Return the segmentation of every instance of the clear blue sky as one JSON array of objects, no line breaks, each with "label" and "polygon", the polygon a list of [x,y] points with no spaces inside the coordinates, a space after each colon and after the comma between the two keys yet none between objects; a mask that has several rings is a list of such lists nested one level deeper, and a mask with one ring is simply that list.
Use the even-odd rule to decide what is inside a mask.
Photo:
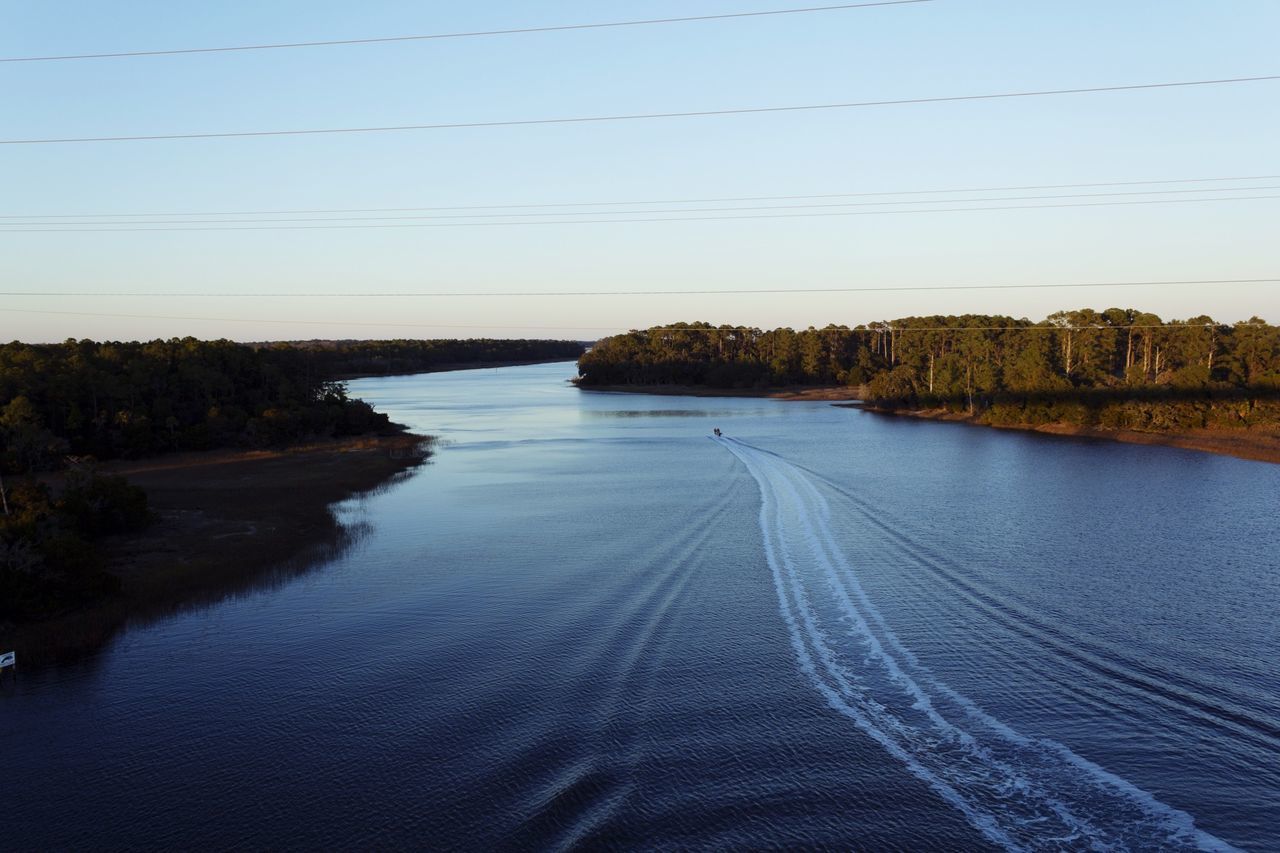
[{"label": "clear blue sky", "polygon": [[[907,6],[659,26],[361,46],[68,62],[0,64],[0,139],[410,124],[659,112],[957,95],[1278,74],[1280,6],[1275,0],[1075,0],[939,0]],[[1280,174],[1280,81],[1150,91],[652,121],[344,135],[0,147],[0,216],[454,206],[844,193]],[[1206,203],[733,221],[351,230],[0,234],[0,290],[235,294],[262,292],[629,290],[1257,278],[1280,276],[1280,198]],[[503,298],[0,297],[0,339],[223,337],[246,340],[312,337],[594,336],[627,328],[694,319],[765,326],[863,322],[919,313],[1000,313],[1038,318],[1061,308],[1134,306],[1176,319],[1207,312],[1226,322],[1257,315],[1280,322],[1280,285],[1204,285],[1167,288],[791,295]],[[226,2],[81,2],[9,4],[0,34],[0,56],[23,56],[418,34],[788,8],[786,0],[661,0],[643,3]],[[1185,195],[1280,195],[1280,189]],[[100,314],[158,315],[183,320],[82,316]],[[1227,185],[1280,187],[1276,178]]]}]

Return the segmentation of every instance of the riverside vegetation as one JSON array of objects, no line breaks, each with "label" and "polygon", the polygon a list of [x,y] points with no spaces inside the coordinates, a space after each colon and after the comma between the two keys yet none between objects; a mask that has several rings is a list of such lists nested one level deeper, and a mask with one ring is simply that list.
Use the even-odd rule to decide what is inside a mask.
[{"label": "riverside vegetation", "polygon": [[[120,594],[120,573],[113,571],[99,540],[115,534],[136,533],[154,521],[145,491],[103,468],[157,455],[184,452],[184,476],[200,478],[209,466],[192,465],[189,451],[259,451],[308,444],[311,456],[299,464],[323,469],[314,446],[339,446],[364,471],[335,477],[347,493],[371,487],[408,463],[377,464],[346,451],[375,452],[361,436],[387,436],[379,447],[401,455],[407,452],[398,428],[362,400],[350,398],[337,376],[425,371],[449,366],[574,358],[584,348],[571,341],[485,340],[455,341],[334,341],[248,345],[186,338],[143,342],[100,342],[75,340],[46,345],[15,343],[0,346],[0,625],[46,618]],[[241,458],[270,469],[273,480],[291,476],[276,462],[253,462],[267,455],[257,452]],[[332,502],[343,495],[317,486],[307,490]],[[243,491],[223,484],[223,492]]]},{"label": "riverside vegetation", "polygon": [[1167,323],[1152,313],[1115,308],[1058,312],[1040,322],[1003,316],[978,315],[909,317],[853,327],[832,325],[800,331],[681,323],[604,338],[579,360],[580,386],[588,388],[660,385],[726,389],[766,389],[781,386],[859,386],[865,403],[883,411],[927,411],[938,416],[956,415],[989,425],[1033,427],[1052,423],[1093,429],[1167,432],[1203,429],[1270,428],[1280,424],[1280,329],[1257,318],[1228,325],[1204,316]]}]

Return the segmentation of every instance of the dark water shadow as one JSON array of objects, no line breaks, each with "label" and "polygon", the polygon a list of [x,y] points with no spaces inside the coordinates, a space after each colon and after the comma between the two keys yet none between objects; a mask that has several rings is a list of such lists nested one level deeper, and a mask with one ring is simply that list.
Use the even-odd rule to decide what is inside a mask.
[{"label": "dark water shadow", "polygon": [[[423,454],[411,465],[370,488],[359,490],[324,507],[327,518],[317,536],[302,544],[288,557],[258,564],[248,562],[240,566],[219,566],[216,571],[203,573],[163,593],[133,599],[122,596],[48,620],[0,628],[0,651],[17,651],[20,673],[67,669],[92,670],[118,639],[135,629],[145,628],[227,602],[281,589],[299,579],[324,569],[352,551],[374,529],[367,521],[340,522],[335,510],[339,505],[364,500],[387,493],[413,477],[422,467],[433,463],[435,441],[423,444]],[[3,679],[11,682],[21,676],[7,669]]]},{"label": "dark water shadow", "polygon": [[741,412],[723,410],[695,410],[673,409],[637,410],[595,410],[587,409],[582,411],[583,416],[594,418],[691,418],[730,417]]}]

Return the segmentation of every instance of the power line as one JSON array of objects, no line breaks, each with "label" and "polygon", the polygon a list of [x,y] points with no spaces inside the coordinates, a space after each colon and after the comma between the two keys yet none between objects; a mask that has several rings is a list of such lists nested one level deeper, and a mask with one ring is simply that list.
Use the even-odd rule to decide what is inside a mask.
[{"label": "power line", "polygon": [[45,56],[0,58],[2,63],[42,62],[234,52],[353,45],[456,39],[642,26],[799,14],[926,3],[933,0],[882,0],[882,2],[872,2],[695,16],[520,28],[418,35],[212,47]]},{"label": "power line", "polygon": [[195,226],[117,227],[115,223],[92,227],[25,227],[21,224],[10,224],[0,227],[0,234],[167,232],[353,230],[384,229],[557,226],[562,225],[599,225],[668,222],[695,222],[873,216],[1019,210],[1031,210],[1219,202],[1276,199],[1278,195],[1258,195],[1215,198],[1167,199],[1050,204],[1042,205],[1012,205],[953,208],[928,208],[924,209],[752,214],[737,216],[677,216],[595,219],[445,222],[381,222],[369,224],[303,225],[227,225],[212,227]]},{"label": "power line", "polygon": [[[475,325],[459,325],[393,322],[369,322],[342,320],[313,320],[219,317],[87,312],[22,309],[0,309],[14,313],[120,319],[144,319],[284,325],[346,326],[408,328],[475,329],[503,329],[533,331],[552,330],[597,332],[615,327],[607,326],[547,326],[491,324]],[[1072,326],[1036,324],[1021,326],[897,326],[888,321],[878,321],[858,327],[835,327],[843,331],[870,333],[892,332],[1033,331],[1114,331],[1182,328],[1201,329],[1211,327],[1235,328],[1251,325],[1247,323],[1198,323],[1173,321],[1159,324],[1131,324]],[[749,326],[689,327],[673,326],[669,327],[653,327],[617,332],[610,336],[671,332],[695,332],[714,333],[771,331]]]},{"label": "power line", "polygon": [[[101,219],[140,218],[144,216],[238,216],[306,214],[371,213],[409,213],[421,210],[516,210],[553,207],[602,207],[632,205],[677,205],[735,201],[794,201],[806,199],[863,199],[874,196],[929,196],[955,192],[1008,192],[1038,190],[1078,190],[1089,187],[1133,187],[1180,183],[1210,183],[1236,181],[1276,181],[1280,174],[1253,174],[1230,178],[1175,178],[1158,181],[1114,181],[1099,183],[1049,183],[1007,187],[951,187],[944,190],[902,190],[867,192],[824,192],[811,195],[771,196],[724,196],[705,199],[651,199],[624,201],[574,201],[542,202],[538,204],[466,205],[416,207],[309,207],[293,210],[186,210],[125,214],[0,214],[0,219]],[[1224,192],[1239,190],[1244,187],[1224,187]],[[1210,192],[1211,188],[1206,188],[1186,192]]]},{"label": "power line", "polygon": [[165,292],[85,291],[0,291],[0,297],[115,298],[393,298],[526,297],[575,297],[788,294],[817,294],[895,292],[1055,289],[1100,287],[1119,288],[1161,286],[1279,284],[1280,277],[1268,278],[1122,281],[1001,284],[949,284],[890,286],[860,286],[817,288],[709,289],[652,289],[617,291],[512,291],[308,292],[197,293],[170,291]]},{"label": "power line", "polygon": [[383,327],[461,329],[487,329],[492,328],[522,330],[544,330],[559,329],[577,331],[596,331],[605,327],[531,326],[507,326],[499,324],[465,325],[389,322],[368,322],[343,320],[315,320],[189,316],[88,312],[1,308],[0,313],[14,313],[122,319],[145,319],[264,324]]},{"label": "power line", "polygon": [[[874,207],[933,204],[965,204],[998,201],[1032,201],[1061,199],[1183,194],[1195,193],[1263,191],[1280,189],[1280,185],[1225,187],[1190,189],[1023,196],[858,202],[818,203],[791,205],[780,205],[657,209],[645,210],[593,211],[571,215],[614,216],[660,213],[736,212],[765,210],[790,210],[824,208]],[[533,213],[449,214],[358,217],[347,216],[292,219],[271,218],[233,219],[191,219],[131,220],[121,225],[151,225],[324,222],[364,222],[394,220],[469,220],[502,218],[513,219],[565,217],[567,212],[539,212]],[[51,222],[0,222],[0,229],[33,226],[53,225],[59,228],[77,226],[109,227],[118,224],[90,221]],[[1219,200],[1234,198],[1229,196]]]},{"label": "power line", "polygon": [[[424,211],[523,209],[538,209],[576,207],[591,207],[793,200],[989,192],[1022,191],[1223,182],[1235,182],[1280,179],[1280,174],[1227,177],[1165,179],[1156,180],[955,188],[940,189],[759,196],[718,197],[609,201],[443,206],[352,208],[319,208],[264,210],[184,211],[128,213],[24,214],[0,215],[0,220],[24,219],[127,218],[191,216],[274,215],[356,213],[390,213]],[[1187,192],[1209,192],[1208,187]],[[1224,188],[1223,191],[1234,191],[1241,188]]]},{"label": "power line", "polygon": [[679,118],[831,110],[869,107],[979,101],[1078,94],[1163,89],[1280,80],[1280,74],[1262,76],[1028,91],[803,105],[614,115],[443,123],[389,126],[161,134],[115,136],[0,139],[1,145],[69,144],[82,143],[295,136],[389,132],[593,123]]}]

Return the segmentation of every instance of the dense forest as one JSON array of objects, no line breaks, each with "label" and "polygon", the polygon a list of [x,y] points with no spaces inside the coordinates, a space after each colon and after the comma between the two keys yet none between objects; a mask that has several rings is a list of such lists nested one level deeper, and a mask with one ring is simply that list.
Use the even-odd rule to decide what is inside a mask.
[{"label": "dense forest", "polygon": [[349,398],[339,376],[409,372],[458,363],[495,362],[577,357],[584,350],[580,343],[564,341],[440,340],[279,343],[250,345],[188,338],[137,343],[77,341],[45,345],[14,343],[0,346],[0,474],[59,468],[66,456],[133,457],[173,450],[271,446],[308,438],[361,434],[386,427],[386,418],[361,401]]},{"label": "dense forest", "polygon": [[522,339],[461,339],[374,341],[348,340],[317,340],[282,343],[250,344],[255,348],[271,350],[288,349],[306,351],[310,368],[332,378],[416,373],[452,366],[463,365],[577,359],[586,347],[577,341]]},{"label": "dense forest", "polygon": [[822,329],[772,330],[684,323],[604,338],[578,361],[581,387],[668,384],[745,389],[792,385],[846,385],[863,387],[866,401],[880,408],[941,409],[966,413],[986,423],[1030,425],[1057,422],[1096,427],[1162,430],[1280,423],[1280,329],[1257,318],[1229,325],[1204,316],[1169,323],[1152,314],[1129,309],[1058,311],[1042,321],[983,315],[909,317],[854,327],[830,325]]},{"label": "dense forest", "polygon": [[[169,451],[280,446],[312,439],[358,435],[389,429],[388,417],[362,401],[348,397],[340,376],[410,372],[463,363],[506,362],[578,357],[584,348],[577,342],[513,340],[338,342],[251,345],[187,338],[124,343],[75,340],[46,345],[15,343],[0,346],[0,621],[38,615],[108,594],[118,582],[104,572],[94,539],[144,526],[150,518],[145,494],[122,479],[95,471],[95,460],[145,456]],[[37,472],[65,470],[62,477],[36,479]]]}]

